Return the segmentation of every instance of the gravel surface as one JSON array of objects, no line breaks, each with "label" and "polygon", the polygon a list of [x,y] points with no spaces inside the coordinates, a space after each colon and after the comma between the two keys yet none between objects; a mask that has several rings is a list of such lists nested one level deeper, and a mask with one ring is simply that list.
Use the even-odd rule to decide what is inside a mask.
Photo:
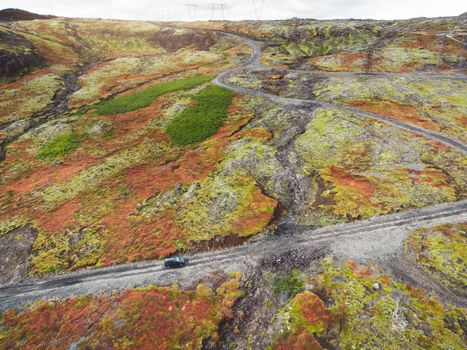
[{"label": "gravel surface", "polygon": [[[446,301],[465,306],[467,301],[434,282],[421,271],[411,265],[402,258],[402,245],[407,233],[417,228],[450,223],[458,223],[467,221],[467,200],[458,202],[445,204],[372,218],[367,220],[315,229],[290,225],[277,231],[279,234],[265,237],[241,246],[217,251],[195,254],[190,257],[190,263],[186,268],[169,270],[164,269],[162,261],[148,261],[87,270],[7,285],[0,287],[0,311],[28,302],[40,299],[48,299],[68,297],[73,295],[94,294],[153,284],[166,285],[177,283],[184,287],[189,287],[198,283],[215,271],[245,271],[257,267],[262,260],[278,255],[287,256],[287,252],[299,250],[303,252],[321,250],[328,251],[340,258],[347,259],[351,258],[357,261],[377,261],[389,268],[392,273],[438,294]],[[306,106],[313,105],[342,109],[389,123],[398,127],[418,133],[457,149],[466,154],[467,147],[458,141],[422,128],[394,120],[375,114],[344,106],[307,100],[285,98],[259,91],[238,87],[225,82],[228,76],[244,68],[260,69],[260,50],[263,44],[246,38],[240,38],[252,48],[252,57],[243,66],[221,74],[213,80],[216,84],[237,92],[266,97],[275,102],[293,106]]]},{"label": "gravel surface", "polygon": [[[71,273],[53,277],[28,281],[24,283],[0,287],[0,311],[10,307],[15,307],[22,303],[40,299],[61,298],[74,295],[93,294],[152,284],[167,285],[178,283],[183,287],[189,287],[201,281],[212,272],[223,270],[227,272],[244,270],[254,268],[262,259],[295,250],[313,251],[319,248],[329,250],[339,257],[350,258],[360,261],[378,260],[383,263],[387,261],[398,262],[397,268],[401,269],[399,256],[403,241],[407,233],[417,228],[450,223],[458,223],[467,221],[467,200],[425,208],[401,212],[346,224],[339,224],[317,229],[305,229],[301,226],[298,234],[291,225],[286,233],[282,232],[280,236],[267,236],[257,241],[237,247],[211,252],[195,254],[190,257],[190,263],[186,268],[168,270],[163,267],[163,262],[158,260],[134,263]],[[464,304],[465,300],[443,292],[441,288],[436,288],[434,282],[430,285],[432,290],[439,292],[447,300],[457,304]],[[420,271],[417,275],[410,276],[414,281],[421,280],[423,285],[427,285],[426,276]]]}]

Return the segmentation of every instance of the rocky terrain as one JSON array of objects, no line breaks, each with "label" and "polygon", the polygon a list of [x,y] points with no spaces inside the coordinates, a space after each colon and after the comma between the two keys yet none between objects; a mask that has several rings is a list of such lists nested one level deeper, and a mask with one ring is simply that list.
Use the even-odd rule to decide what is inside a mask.
[{"label": "rocky terrain", "polygon": [[[464,73],[466,16],[398,21],[347,20],[323,21],[294,19],[287,21],[163,23],[131,21],[6,16],[2,10],[0,29],[0,306],[0,349],[156,348],[231,349],[334,349],[465,348],[466,151],[467,83]],[[173,255],[188,255],[192,262],[184,269],[165,271],[160,260]]]}]

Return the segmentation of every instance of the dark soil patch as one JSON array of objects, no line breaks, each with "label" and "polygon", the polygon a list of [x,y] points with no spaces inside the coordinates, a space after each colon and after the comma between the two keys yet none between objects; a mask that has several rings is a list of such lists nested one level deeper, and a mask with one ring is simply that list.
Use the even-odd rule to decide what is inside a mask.
[{"label": "dark soil patch", "polygon": [[0,284],[18,282],[26,277],[30,267],[29,256],[31,252],[32,246],[37,236],[37,231],[28,225],[20,228],[17,228],[6,234],[0,237]]},{"label": "dark soil patch", "polygon": [[238,246],[243,244],[248,241],[252,237],[242,237],[234,235],[230,235],[228,236],[217,236],[210,240],[206,241],[198,242],[194,242],[190,251],[197,252],[203,252],[213,250],[228,248]]},{"label": "dark soil patch", "polygon": [[42,66],[44,64],[44,60],[35,50],[34,45],[24,37],[18,34],[5,30],[0,30],[0,43],[7,46],[10,49],[4,50],[0,50],[0,78],[8,78],[28,73],[34,68]]},{"label": "dark soil patch", "polygon": [[245,296],[236,303],[233,310],[233,318],[224,324],[220,332],[221,341],[216,349],[230,350],[235,343],[236,348],[243,349],[249,346],[254,349],[265,349],[270,343],[273,335],[267,331],[274,316],[287,301],[283,296],[273,294],[273,282],[275,277],[284,275],[295,269],[302,271],[306,270],[319,272],[319,261],[327,254],[326,250],[318,246],[314,249],[285,251],[263,258],[254,270],[243,273],[242,288],[245,292]]},{"label": "dark soil patch", "polygon": [[198,50],[207,50],[219,40],[219,33],[211,31],[193,30],[185,29],[183,33],[178,35],[175,35],[176,29],[171,28],[167,28],[157,32],[149,39],[155,44],[162,47],[169,52],[174,52],[182,48],[193,46]]}]

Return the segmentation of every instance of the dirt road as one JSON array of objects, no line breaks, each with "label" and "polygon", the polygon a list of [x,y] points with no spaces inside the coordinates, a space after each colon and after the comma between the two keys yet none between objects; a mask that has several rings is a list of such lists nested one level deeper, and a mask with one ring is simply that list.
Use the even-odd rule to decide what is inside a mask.
[{"label": "dirt road", "polygon": [[[372,261],[392,261],[400,253],[404,239],[407,233],[419,227],[462,222],[467,220],[467,201],[444,204],[422,209],[412,210],[351,223],[330,226],[318,229],[310,229],[302,227],[289,227],[277,236],[269,236],[242,246],[211,252],[191,255],[189,266],[182,269],[166,270],[161,261],[147,261],[82,271],[43,279],[31,280],[25,283],[0,287],[0,311],[20,304],[24,302],[48,298],[60,298],[75,295],[100,293],[151,284],[168,285],[179,283],[183,286],[191,286],[211,273],[218,270],[231,271],[242,271],[248,266],[254,266],[263,258],[279,255],[291,250],[302,250],[325,249],[345,259],[350,258]],[[443,292],[441,287],[434,284],[424,287],[441,293],[445,299],[457,304],[467,305],[463,299]]]},{"label": "dirt road", "polygon": [[[334,103],[324,102],[316,100],[288,98],[282,97],[262,91],[237,86],[228,82],[226,78],[244,69],[249,69],[264,70],[260,62],[260,56],[263,43],[228,33],[224,34],[243,40],[252,50],[251,58],[246,63],[239,67],[220,74],[214,79],[214,83],[237,93],[248,94],[266,98],[276,103],[298,107],[314,106],[326,108],[334,108],[353,113],[356,117],[361,116],[372,118],[423,136],[432,140],[442,143],[467,155],[467,146],[460,141],[427,129],[408,123],[397,120],[381,115]],[[446,76],[437,74],[439,75],[428,75],[426,76],[448,79],[461,79],[457,75],[453,77]],[[414,76],[415,72],[406,74]],[[391,73],[381,73],[382,76]]]},{"label": "dirt road", "polygon": [[[254,267],[263,259],[282,255],[286,252],[300,250],[306,258],[306,252],[323,249],[343,259],[353,258],[362,261],[379,261],[384,265],[391,267],[400,275],[405,271],[410,271],[409,277],[414,284],[437,293],[445,300],[466,307],[467,301],[434,282],[412,267],[406,270],[400,257],[404,240],[408,232],[420,227],[467,221],[467,200],[415,210],[411,210],[352,223],[335,225],[317,229],[306,227],[288,226],[277,230],[275,235],[267,236],[245,245],[213,252],[195,254],[191,256],[189,266],[183,269],[165,270],[161,261],[147,261],[82,271],[0,287],[0,311],[31,301],[42,299],[67,297],[73,295],[92,294],[120,290],[131,287],[151,284],[166,285],[178,283],[185,287],[195,284],[214,271],[243,271],[249,267]],[[222,74],[215,79],[215,83],[238,92],[264,96],[276,102],[293,105],[319,104],[349,110],[357,114],[369,116],[424,135],[434,140],[442,142],[465,152],[467,146],[449,138],[405,123],[393,121],[385,117],[347,107],[306,100],[289,99],[234,86],[224,81],[228,76],[241,69],[258,66],[260,51],[260,44],[249,39],[243,39],[253,50],[252,58],[241,67]]]}]

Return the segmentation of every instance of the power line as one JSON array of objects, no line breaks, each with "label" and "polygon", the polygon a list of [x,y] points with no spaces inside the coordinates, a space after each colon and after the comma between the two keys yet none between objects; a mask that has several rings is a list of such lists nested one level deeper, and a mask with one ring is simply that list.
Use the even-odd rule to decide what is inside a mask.
[{"label": "power line", "polygon": [[[266,0],[251,0],[254,9],[255,15],[256,20],[260,20],[262,16],[262,14]],[[260,2],[260,5],[258,6],[257,7],[257,2]]]},{"label": "power line", "polygon": [[192,3],[187,3],[186,5],[187,7],[188,15],[192,20],[196,20],[196,13],[198,8],[198,4]]},{"label": "power line", "polygon": [[214,20],[216,11],[219,10],[221,15],[221,19],[223,20],[225,19],[224,14],[224,10],[227,6],[227,4],[225,3],[211,3],[211,19]]},{"label": "power line", "polygon": [[169,9],[160,9],[155,15],[156,22],[157,21],[171,21],[171,13]]}]

